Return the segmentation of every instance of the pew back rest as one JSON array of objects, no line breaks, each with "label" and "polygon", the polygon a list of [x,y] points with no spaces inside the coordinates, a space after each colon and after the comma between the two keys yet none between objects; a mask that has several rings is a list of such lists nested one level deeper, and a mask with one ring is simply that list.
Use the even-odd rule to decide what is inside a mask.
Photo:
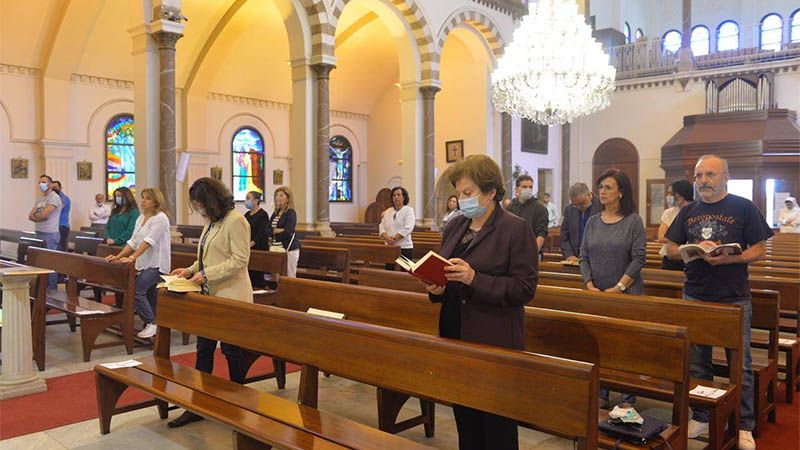
[{"label": "pew back rest", "polygon": [[23,236],[18,237],[17,256],[17,263],[26,263],[28,260],[29,249],[35,247],[42,248],[46,248],[46,244],[43,240],[33,237]]},{"label": "pew back rest", "polygon": [[157,356],[168,356],[170,328],[218,340],[336,374],[346,378],[447,403],[456,403],[523,421],[560,434],[596,442],[597,410],[597,369],[594,365],[494,347],[455,341],[395,329],[325,318],[268,306],[251,304],[210,296],[192,294],[180,295],[161,290],[159,297]]},{"label": "pew back rest", "polygon": [[332,271],[340,273],[342,278],[342,283],[349,283],[351,266],[350,250],[346,248],[326,247],[311,245],[304,245],[300,252],[298,263],[298,268]]},{"label": "pew back rest", "polygon": [[50,269],[58,273],[70,276],[72,278],[82,278],[90,282],[106,285],[116,288],[126,289],[133,284],[134,270],[133,265],[112,264],[99,257],[63,252],[40,248],[28,248],[28,265]]},{"label": "pew back rest", "polygon": [[300,241],[303,246],[346,248],[350,250],[351,261],[362,261],[366,263],[379,264],[393,263],[400,255],[400,247],[391,247],[379,244],[373,244],[346,242],[332,241],[323,239],[309,238]]},{"label": "pew back rest", "polygon": [[286,275],[287,271],[288,257],[286,253],[280,252],[274,252],[259,250],[251,250],[248,265],[248,269],[272,274]]},{"label": "pew back rest", "polygon": [[75,253],[93,255],[93,256],[97,254],[97,247],[105,242],[103,238],[78,235],[75,239],[75,243],[74,250]]},{"label": "pew back rest", "polygon": [[405,272],[397,271],[389,271],[380,269],[358,268],[358,284],[361,286],[374,287],[427,294],[427,291],[423,284],[415,277]]}]

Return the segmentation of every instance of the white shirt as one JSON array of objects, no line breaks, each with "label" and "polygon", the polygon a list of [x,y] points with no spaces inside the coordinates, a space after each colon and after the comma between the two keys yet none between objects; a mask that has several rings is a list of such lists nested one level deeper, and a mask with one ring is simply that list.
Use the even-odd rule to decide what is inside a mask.
[{"label": "white shirt", "polygon": [[[778,220],[780,227],[780,231],[784,233],[800,233],[800,208],[797,206],[793,206],[795,207],[791,210],[785,207],[780,210]],[[788,222],[793,220],[795,221],[794,225],[788,225]]]},{"label": "white shirt", "polygon": [[556,206],[553,202],[549,202],[545,205],[548,211],[548,227],[552,228],[558,226],[558,210]]},{"label": "white shirt", "polygon": [[413,248],[413,243],[411,237],[411,233],[415,226],[415,214],[411,207],[404,205],[399,210],[395,210],[393,206],[383,212],[381,221],[379,225],[379,234],[385,233],[390,236],[394,236],[398,234],[405,236],[394,244],[403,249]]},{"label": "white shirt", "polygon": [[[663,211],[661,218],[661,223],[665,224],[668,228],[676,218],[681,207],[673,206]],[[662,256],[667,256],[667,244],[663,244],[658,254]]]},{"label": "white shirt", "polygon": [[167,216],[164,212],[160,212],[154,216],[149,218],[146,223],[144,222],[145,214],[140,215],[137,219],[132,237],[126,244],[136,251],[143,242],[147,242],[150,247],[138,257],[135,263],[135,267],[138,272],[150,268],[158,268],[161,273],[171,273],[171,259],[170,224]]},{"label": "white shirt", "polygon": [[99,206],[96,202],[89,210],[89,219],[92,224],[106,224],[111,213],[111,208],[103,202]]}]

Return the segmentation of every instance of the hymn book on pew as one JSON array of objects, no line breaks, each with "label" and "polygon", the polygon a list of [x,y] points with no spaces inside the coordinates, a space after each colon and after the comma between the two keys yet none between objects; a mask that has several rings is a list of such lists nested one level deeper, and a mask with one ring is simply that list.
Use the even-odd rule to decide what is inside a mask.
[{"label": "hymn book on pew", "polygon": [[183,293],[192,292],[201,292],[200,285],[194,283],[189,280],[179,276],[161,275],[163,281],[156,286],[159,288],[165,288],[171,292]]},{"label": "hymn book on pew", "polygon": [[700,259],[706,254],[714,256],[723,255],[737,255],[742,253],[741,246],[737,243],[719,245],[709,248],[707,248],[697,244],[686,244],[679,247],[681,257],[684,263],[688,263],[695,260]]},{"label": "hymn book on pew", "polygon": [[418,278],[429,285],[445,286],[447,282],[445,275],[444,266],[454,265],[434,251],[430,251],[416,263],[402,255],[394,261],[412,275]]}]

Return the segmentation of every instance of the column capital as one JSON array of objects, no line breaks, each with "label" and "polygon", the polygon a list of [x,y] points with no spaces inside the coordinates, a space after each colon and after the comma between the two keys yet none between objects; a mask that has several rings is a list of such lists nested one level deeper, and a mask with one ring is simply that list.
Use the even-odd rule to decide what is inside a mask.
[{"label": "column capital", "polygon": [[[158,30],[154,28],[152,35],[159,47],[159,49],[168,49],[175,50],[177,41],[184,35],[182,33],[165,29],[158,29]],[[157,22],[163,22],[162,20]]]},{"label": "column capital", "polygon": [[442,89],[438,86],[432,85],[422,86],[419,89],[423,96],[424,100],[432,99]]},{"label": "column capital", "polygon": [[316,75],[318,79],[328,79],[332,70],[336,68],[335,64],[323,63],[318,63],[309,65]]}]

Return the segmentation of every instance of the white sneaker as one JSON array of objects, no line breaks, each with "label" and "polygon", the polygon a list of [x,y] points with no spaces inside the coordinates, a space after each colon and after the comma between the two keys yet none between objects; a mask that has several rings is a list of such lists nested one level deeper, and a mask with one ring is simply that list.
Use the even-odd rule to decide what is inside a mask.
[{"label": "white sneaker", "polygon": [[143,330],[137,334],[137,337],[144,339],[151,338],[156,335],[157,328],[156,324],[147,324]]},{"label": "white sneaker", "polygon": [[739,450],[756,450],[756,445],[751,431],[741,430],[739,432],[738,446]]},{"label": "white sneaker", "polygon": [[694,439],[699,437],[702,435],[708,435],[709,428],[709,424],[704,422],[700,422],[692,419],[688,422],[688,426],[687,430],[689,439]]}]

